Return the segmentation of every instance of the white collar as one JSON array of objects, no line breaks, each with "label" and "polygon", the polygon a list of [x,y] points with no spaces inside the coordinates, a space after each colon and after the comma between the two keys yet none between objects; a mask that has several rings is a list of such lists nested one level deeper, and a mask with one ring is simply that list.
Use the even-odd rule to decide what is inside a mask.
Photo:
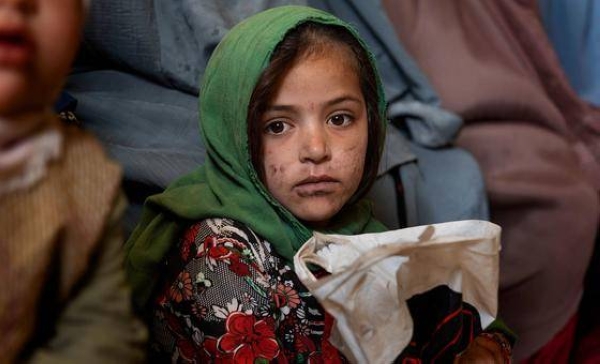
[{"label": "white collar", "polygon": [[62,139],[62,134],[53,124],[54,114],[50,111],[9,119],[0,119],[0,196],[12,192],[30,187],[40,180],[46,175],[48,163],[59,157],[61,153]]}]

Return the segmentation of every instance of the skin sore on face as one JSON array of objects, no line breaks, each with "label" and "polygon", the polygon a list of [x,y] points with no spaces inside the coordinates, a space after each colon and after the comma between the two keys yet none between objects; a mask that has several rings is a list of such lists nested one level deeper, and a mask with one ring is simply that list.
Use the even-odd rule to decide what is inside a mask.
[{"label": "skin sore on face", "polygon": [[274,177],[278,175],[279,174],[284,174],[285,170],[285,167],[282,165],[270,165],[268,168],[270,172]]}]

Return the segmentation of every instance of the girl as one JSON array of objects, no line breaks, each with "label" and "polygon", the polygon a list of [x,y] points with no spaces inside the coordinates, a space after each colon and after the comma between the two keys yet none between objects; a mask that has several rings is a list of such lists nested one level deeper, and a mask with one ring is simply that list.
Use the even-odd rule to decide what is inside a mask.
[{"label": "girl", "polygon": [[312,234],[313,229],[331,233],[352,234],[380,231],[385,227],[372,218],[370,205],[361,198],[375,179],[385,131],[383,94],[372,57],[353,29],[332,15],[309,8],[290,6],[267,10],[237,25],[217,47],[206,70],[200,103],[202,135],[207,149],[207,162],[200,169],[176,182],[163,193],[149,198],[140,224],[128,242],[128,267],[138,305],[147,310],[153,328],[153,359],[183,362],[217,360],[253,362],[274,360],[299,362],[314,361],[338,362],[346,359],[328,342],[332,320],[297,278],[290,263],[295,252]]}]

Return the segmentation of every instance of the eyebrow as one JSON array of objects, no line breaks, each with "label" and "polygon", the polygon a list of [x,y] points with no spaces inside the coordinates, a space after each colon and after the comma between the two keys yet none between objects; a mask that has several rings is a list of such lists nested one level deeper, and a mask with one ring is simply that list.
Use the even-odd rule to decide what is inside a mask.
[{"label": "eyebrow", "polygon": [[329,101],[325,103],[325,106],[331,106],[348,101],[361,104],[362,100],[359,98],[355,97],[351,95],[344,95]]},{"label": "eyebrow", "polygon": [[[350,95],[344,95],[328,101],[323,105],[327,107],[336,105],[345,102],[351,102],[355,103],[362,104],[362,100],[354,96]],[[272,105],[266,108],[266,112],[275,111],[293,111],[297,108],[292,105]]]}]

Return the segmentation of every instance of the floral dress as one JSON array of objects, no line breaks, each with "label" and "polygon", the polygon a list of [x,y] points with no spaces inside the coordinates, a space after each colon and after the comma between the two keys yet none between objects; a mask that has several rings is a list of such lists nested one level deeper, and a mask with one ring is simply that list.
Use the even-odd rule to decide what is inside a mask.
[{"label": "floral dress", "polygon": [[212,362],[258,363],[262,362],[325,363],[347,362],[344,358],[328,341],[333,320],[301,283],[292,268],[275,253],[269,243],[258,236],[249,228],[233,220],[214,218],[195,223],[187,230],[167,261],[167,275],[153,301],[152,324],[151,361],[156,362],[189,363]]},{"label": "floral dress", "polygon": [[[299,280],[292,268],[274,251],[269,243],[258,236],[248,227],[233,220],[212,218],[196,223],[187,229],[166,262],[166,275],[153,301],[151,329],[152,333],[150,363],[268,363],[346,363],[346,358],[328,342],[334,321]],[[410,343],[394,362],[403,364],[451,362],[481,331],[481,324],[477,310],[446,286],[439,286],[406,301],[414,323],[414,332]]]}]

